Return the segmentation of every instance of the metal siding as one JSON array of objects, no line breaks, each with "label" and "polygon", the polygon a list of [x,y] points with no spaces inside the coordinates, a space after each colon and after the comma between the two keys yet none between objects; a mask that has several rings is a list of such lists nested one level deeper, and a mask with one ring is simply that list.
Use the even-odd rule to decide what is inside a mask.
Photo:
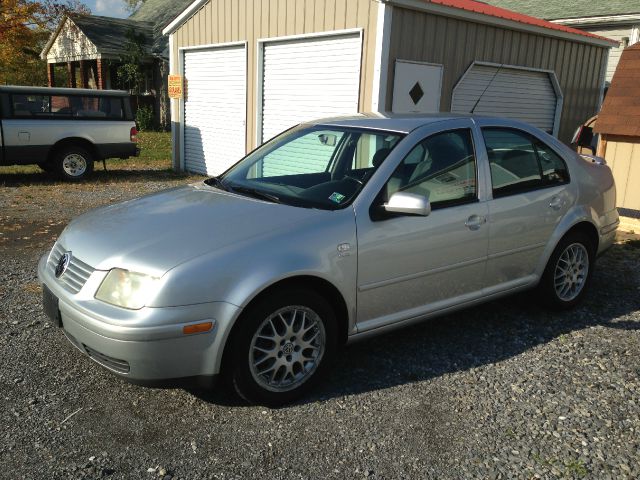
[{"label": "metal siding", "polygon": [[184,105],[184,144],[185,170],[208,175],[219,175],[244,155],[245,144],[246,88],[246,55],[244,46],[235,47],[188,51],[184,52],[184,67],[185,77],[189,79]]},{"label": "metal siding", "polygon": [[[569,141],[577,125],[597,112],[598,106],[599,77],[602,55],[606,53],[606,48],[506,29],[412,10],[406,8],[394,7],[393,21],[391,33],[386,109],[391,110],[395,59],[436,63],[444,64],[441,111],[449,111],[453,88],[474,60],[536,68],[555,71],[564,97],[559,136],[560,140]],[[580,60],[590,48],[598,52],[594,57],[597,61],[580,69]],[[418,48],[414,43],[414,38],[423,38],[422,48]]]},{"label": "metal siding", "polygon": [[[255,148],[256,131],[257,55],[257,39],[262,39],[356,28],[363,28],[360,91],[358,106],[359,111],[366,111],[370,109],[373,84],[371,76],[375,55],[377,10],[379,4],[374,0],[276,0],[211,0],[175,32],[175,56],[179,47],[225,43],[236,41],[247,41],[247,114],[246,150]],[[203,33],[200,18],[204,17],[205,30]],[[236,14],[239,27],[233,27],[236,23]]]},{"label": "metal siding", "polygon": [[[590,32],[599,35],[621,42],[623,37],[631,38],[632,34],[632,26],[626,26],[621,28],[610,27],[606,28],[586,28],[584,29]],[[622,43],[617,47],[613,47],[611,48],[608,62],[606,76],[606,81],[610,82],[618,64],[624,47]]]}]

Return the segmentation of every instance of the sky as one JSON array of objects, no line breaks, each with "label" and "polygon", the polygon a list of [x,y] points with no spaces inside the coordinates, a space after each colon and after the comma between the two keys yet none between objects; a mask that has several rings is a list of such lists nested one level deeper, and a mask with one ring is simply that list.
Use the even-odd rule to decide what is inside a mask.
[{"label": "sky", "polygon": [[124,0],[80,0],[90,8],[92,14],[97,15],[124,18],[128,17],[130,13],[126,9]]}]

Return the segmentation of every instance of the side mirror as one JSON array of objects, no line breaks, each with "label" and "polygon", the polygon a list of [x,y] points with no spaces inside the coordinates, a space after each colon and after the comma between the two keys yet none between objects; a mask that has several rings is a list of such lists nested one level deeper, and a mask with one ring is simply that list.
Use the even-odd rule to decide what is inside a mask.
[{"label": "side mirror", "polygon": [[427,197],[420,195],[404,192],[397,192],[392,195],[387,204],[384,205],[384,210],[388,212],[408,215],[427,216],[431,213],[431,206]]}]

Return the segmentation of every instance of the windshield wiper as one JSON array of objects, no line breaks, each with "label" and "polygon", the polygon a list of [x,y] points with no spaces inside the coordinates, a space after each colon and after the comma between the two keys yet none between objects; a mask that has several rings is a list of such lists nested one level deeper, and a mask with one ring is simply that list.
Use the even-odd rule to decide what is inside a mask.
[{"label": "windshield wiper", "polygon": [[208,186],[213,186],[225,191],[230,191],[229,187],[219,178],[214,176],[205,180],[205,184],[210,185]]},{"label": "windshield wiper", "polygon": [[281,199],[274,195],[254,188],[237,185],[227,187],[229,191],[247,194],[248,195],[275,203],[282,203]]}]

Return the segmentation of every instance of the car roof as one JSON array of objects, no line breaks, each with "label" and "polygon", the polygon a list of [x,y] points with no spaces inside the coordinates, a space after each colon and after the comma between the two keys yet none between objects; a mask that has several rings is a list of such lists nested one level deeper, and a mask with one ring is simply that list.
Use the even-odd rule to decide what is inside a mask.
[{"label": "car roof", "polygon": [[418,128],[429,124],[443,122],[449,120],[464,118],[484,118],[466,114],[441,113],[419,114],[399,114],[388,112],[375,112],[373,113],[365,113],[345,116],[326,118],[308,122],[305,124],[320,126],[335,126],[361,128],[375,129],[403,133],[408,133]]},{"label": "car roof", "polygon": [[70,88],[46,87],[16,86],[2,85],[0,88],[0,93],[13,93],[25,95],[76,95],[99,96],[129,96],[128,91],[116,90],[102,90],[92,89]]}]

